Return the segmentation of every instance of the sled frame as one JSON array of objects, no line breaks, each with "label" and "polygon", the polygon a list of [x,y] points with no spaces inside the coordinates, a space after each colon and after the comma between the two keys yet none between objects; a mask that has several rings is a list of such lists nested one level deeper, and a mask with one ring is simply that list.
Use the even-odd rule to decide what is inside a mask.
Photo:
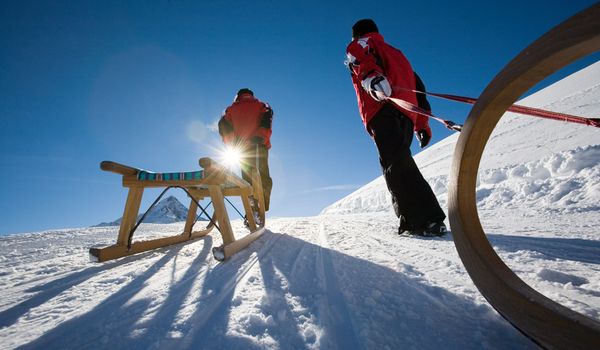
[{"label": "sled frame", "polygon": [[476,201],[476,187],[478,167],[487,141],[496,125],[507,109],[524,93],[551,74],[578,59],[600,50],[600,4],[595,4],[557,26],[527,47],[502,70],[486,88],[469,114],[456,146],[451,170],[449,192],[449,217],[454,241],[460,257],[472,280],[486,299],[507,321],[540,346],[550,349],[600,349],[600,322],[576,312],[549,299],[526,284],[500,259],[487,239],[478,216]]},{"label": "sled frame", "polygon": [[[104,161],[99,165],[102,170],[116,173],[122,175],[122,185],[128,189],[128,193],[116,243],[106,247],[92,247],[89,251],[91,260],[101,262],[119,258],[179,243],[190,242],[207,235],[216,227],[220,233],[223,241],[223,245],[213,248],[213,255],[217,260],[224,261],[247,246],[262,235],[265,230],[265,206],[260,175],[256,167],[251,170],[252,185],[208,157],[199,159],[199,163],[203,170],[201,179],[186,180],[182,179],[174,180],[143,180],[138,178],[139,174],[145,170],[110,161]],[[191,199],[183,232],[177,235],[135,242],[132,238],[145,188],[168,188],[175,187],[183,189]],[[236,240],[224,201],[226,196],[239,196],[243,204],[247,222],[250,233]],[[193,227],[196,220],[199,203],[203,198],[211,198],[214,209],[214,214],[206,228],[195,232]],[[253,217],[256,210],[262,224],[259,227]],[[250,201],[252,195],[258,203],[257,208],[252,206]]]}]

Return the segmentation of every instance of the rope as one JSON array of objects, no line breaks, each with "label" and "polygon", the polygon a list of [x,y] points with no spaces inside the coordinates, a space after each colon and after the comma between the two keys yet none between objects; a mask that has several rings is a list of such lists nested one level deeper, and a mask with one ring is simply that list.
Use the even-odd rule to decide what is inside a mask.
[{"label": "rope", "polygon": [[435,116],[430,112],[411,103],[407,101],[397,98],[387,97],[386,99],[393,102],[399,107],[407,111],[416,113],[427,117],[435,120],[445,125],[448,129],[459,132],[462,130],[462,125],[449,120],[445,120],[439,117]]},{"label": "rope", "polygon": [[[600,127],[600,118],[588,118],[562,113],[531,107],[516,104],[509,107],[508,111],[516,113],[539,117],[549,119],[558,120],[588,125],[589,126]],[[477,99],[470,97],[460,96],[447,94],[431,93],[414,91],[418,93],[422,93],[441,98],[449,100],[471,104],[476,104]]]},{"label": "rope", "polygon": [[[511,112],[542,118],[582,124],[600,128],[600,118],[588,118],[562,113],[531,107],[516,104],[509,107],[507,110]],[[410,89],[395,87],[401,90],[414,92],[453,101],[465,103],[473,105],[478,101],[478,99],[470,97],[447,94],[435,93]],[[442,122],[448,127],[448,122],[455,124],[450,121],[445,121],[431,115],[427,115],[427,111],[422,110],[426,113],[421,113],[417,111],[412,111],[424,115]],[[408,101],[403,101],[407,104],[411,104]],[[413,105],[415,107],[420,108]]]},{"label": "rope", "polygon": [[[190,193],[186,188],[179,186],[172,186],[182,189],[191,199],[198,207],[202,212],[205,216],[206,215],[210,222],[210,224],[214,225],[217,230],[222,234],[221,230],[220,229],[216,223],[213,218],[211,218],[205,210],[200,204]],[[208,204],[207,207],[208,209]]]},{"label": "rope", "polygon": [[[201,209],[202,212],[198,215],[197,216],[192,226],[200,219],[205,211]],[[209,202],[204,209],[207,209],[212,203],[212,201],[209,201]],[[208,217],[207,220],[210,221],[210,217]],[[209,224],[210,226],[210,223]]]},{"label": "rope", "polygon": [[230,206],[234,208],[237,213],[239,214],[242,219],[246,219],[244,215],[239,211],[227,197],[224,197],[226,201],[230,204]]}]

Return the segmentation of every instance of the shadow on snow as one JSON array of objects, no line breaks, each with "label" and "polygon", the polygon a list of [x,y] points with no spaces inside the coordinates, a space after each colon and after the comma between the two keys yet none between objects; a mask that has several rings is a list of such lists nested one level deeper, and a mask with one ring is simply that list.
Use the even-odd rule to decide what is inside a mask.
[{"label": "shadow on snow", "polygon": [[[225,263],[210,266],[212,240],[209,235],[199,241],[200,251],[182,277],[169,285],[166,299],[159,303],[155,311],[148,312],[152,299],[142,298],[131,301],[136,294],[146,286],[149,279],[169,263],[175,263],[183,244],[162,249],[164,255],[144,271],[140,271],[128,284],[83,315],[63,322],[22,348],[69,348],[78,349],[86,347],[120,349],[258,349],[263,348],[265,339],[279,349],[328,349],[409,348],[459,348],[463,349],[496,348],[535,348],[527,339],[515,330],[486,304],[477,304],[463,296],[456,295],[443,288],[432,286],[418,274],[407,274],[298,239],[285,234],[266,231],[263,237]],[[132,261],[138,255],[75,273],[43,287],[41,293],[11,309],[1,316],[7,317],[4,324],[9,325],[30,309],[104,270],[114,269],[116,275],[120,265]],[[267,317],[267,322],[256,322],[253,314],[233,314],[244,301],[238,296],[247,288],[256,288],[255,283],[262,283],[263,295],[252,305],[254,312]],[[189,313],[183,322],[178,315],[184,306]],[[258,264],[260,275],[246,273]],[[234,317],[241,318],[243,322],[235,322]]]},{"label": "shadow on snow", "polygon": [[572,261],[596,264],[600,264],[600,241],[570,238],[538,237],[530,237],[495,234],[488,234],[487,236],[490,242],[496,249],[500,249],[507,252],[516,252],[522,250],[527,250],[537,252],[551,259],[569,260]]}]

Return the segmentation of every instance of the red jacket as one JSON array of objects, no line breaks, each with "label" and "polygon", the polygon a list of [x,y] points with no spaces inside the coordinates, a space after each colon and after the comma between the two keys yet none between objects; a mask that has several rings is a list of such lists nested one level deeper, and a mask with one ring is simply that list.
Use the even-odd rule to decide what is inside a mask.
[{"label": "red jacket", "polygon": [[227,108],[219,122],[219,132],[222,137],[225,144],[237,143],[241,143],[243,147],[257,143],[265,145],[268,150],[271,146],[270,139],[272,132],[271,128],[273,112],[269,105],[255,98],[252,94],[246,93],[238,96],[232,105]]},{"label": "red jacket", "polygon": [[[418,106],[416,93],[403,89],[415,90],[415,77],[411,65],[401,51],[385,43],[383,37],[378,33],[369,33],[351,42],[346,49],[348,63],[352,73],[352,81],[356,92],[359,110],[363,123],[368,130],[367,125],[374,116],[386,102],[379,102],[372,98],[361,86],[362,80],[373,75],[380,74],[386,77],[392,89],[391,97],[402,99]],[[414,113],[401,110],[401,112],[412,120],[415,131],[428,127],[428,121],[427,117]]]}]

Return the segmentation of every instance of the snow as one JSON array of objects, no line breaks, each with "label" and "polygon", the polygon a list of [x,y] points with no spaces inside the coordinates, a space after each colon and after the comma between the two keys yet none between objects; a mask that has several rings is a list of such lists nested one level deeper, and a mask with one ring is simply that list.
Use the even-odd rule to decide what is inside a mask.
[{"label": "snow", "polygon": [[[210,249],[221,244],[221,237],[216,233],[188,244],[172,246],[100,264],[88,262],[88,247],[115,243],[118,227],[75,228],[0,237],[0,348],[101,349],[471,349],[536,349],[535,345],[495,312],[471,281],[455,249],[451,235],[439,238],[416,238],[396,235],[397,222],[391,210],[385,184],[380,177],[322,211],[320,216],[300,218],[270,218],[264,236],[223,264],[212,258]],[[591,127],[507,114],[500,122],[486,148],[480,169],[477,195],[479,214],[489,239],[501,258],[529,285],[555,301],[593,319],[600,320],[600,218],[600,131]],[[600,63],[595,64],[519,102],[523,104],[597,118],[600,113]],[[422,151],[415,158],[445,209],[447,205],[447,183],[456,134]],[[141,225],[134,239],[144,239],[181,233],[184,223]],[[244,232],[242,220],[233,220],[234,232]]]}]

